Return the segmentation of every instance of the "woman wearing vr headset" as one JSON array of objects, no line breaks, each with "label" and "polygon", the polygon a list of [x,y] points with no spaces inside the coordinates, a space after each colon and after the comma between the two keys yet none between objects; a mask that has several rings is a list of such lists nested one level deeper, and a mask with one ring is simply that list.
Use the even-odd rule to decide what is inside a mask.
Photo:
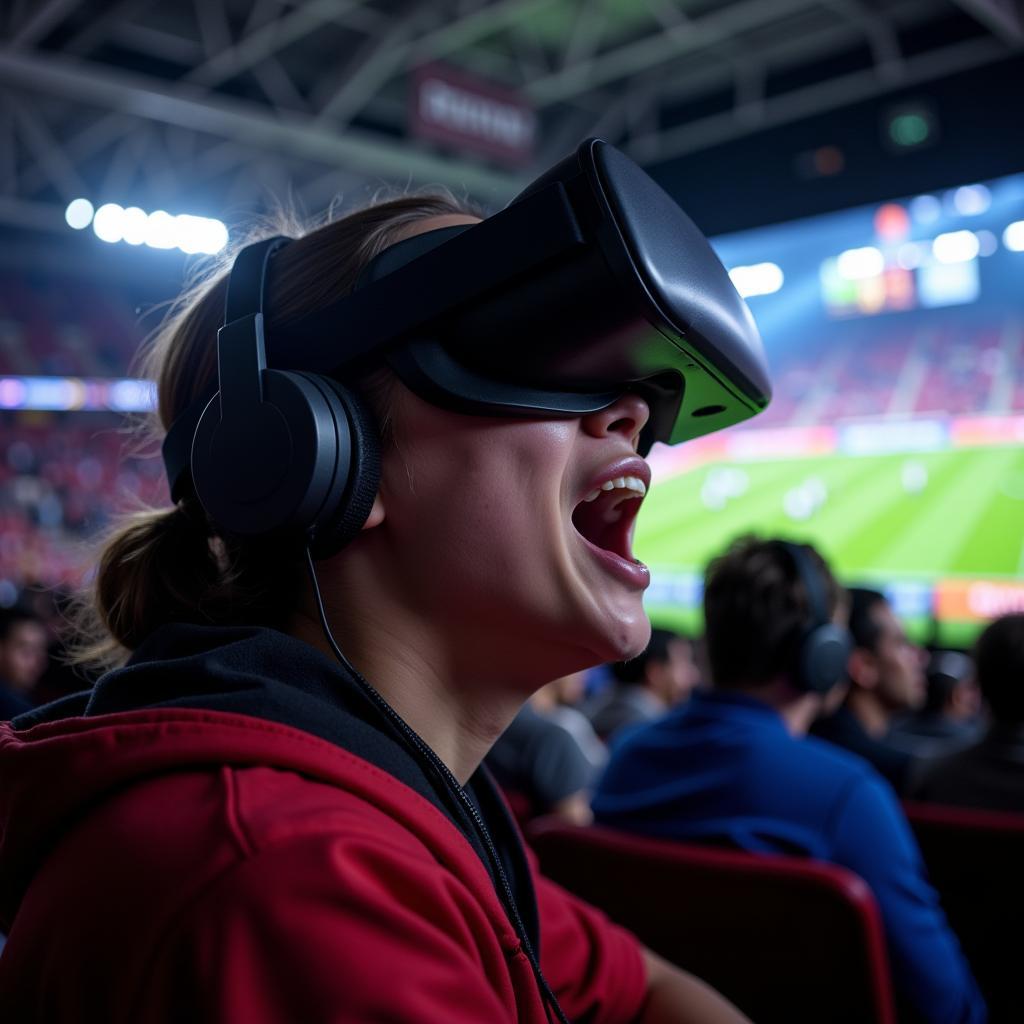
[{"label": "woman wearing vr headset", "polygon": [[[457,411],[426,401],[372,359],[359,364],[342,391],[314,376],[287,385],[346,420],[353,446],[330,457],[351,463],[318,503],[318,530],[238,534],[219,523],[217,488],[258,507],[281,481],[279,436],[250,409],[231,424],[230,354],[222,337],[219,372],[224,414],[207,467],[192,448],[193,480],[175,481],[175,507],[138,514],[109,539],[95,570],[93,653],[116,665],[91,692],[40,710],[1,732],[0,928],[10,935],[0,966],[0,1003],[11,1020],[204,1021],[646,1021],[737,1022],[745,1018],[702,983],[653,955],[595,911],[537,875],[480,761],[531,692],[555,676],[640,653],[650,635],[641,600],[648,573],[629,553],[631,525],[650,477],[636,444],[650,412],[644,398],[627,391],[595,411],[514,418]],[[402,198],[363,210],[263,254],[266,335],[348,293],[374,257],[404,239],[477,221],[460,204],[441,196]],[[163,327],[149,350],[147,372],[157,381],[161,433],[214,391],[228,277],[224,274],[189,297]],[[269,382],[262,399],[287,418],[291,399]]]}]

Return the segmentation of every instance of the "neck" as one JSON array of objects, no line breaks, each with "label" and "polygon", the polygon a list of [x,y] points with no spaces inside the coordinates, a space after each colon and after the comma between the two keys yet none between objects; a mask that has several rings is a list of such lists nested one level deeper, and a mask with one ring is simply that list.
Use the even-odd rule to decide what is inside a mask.
[{"label": "neck", "polygon": [[[374,644],[362,643],[352,630],[331,625],[335,641],[351,664],[381,695],[401,717],[439,757],[463,786],[472,776],[495,741],[521,707],[524,695],[513,691],[496,700],[494,690],[489,688],[487,700],[467,698],[467,688],[453,685],[433,668],[444,659],[433,659],[408,644],[408,635],[396,629],[378,629]],[[332,658],[334,654],[318,620],[304,615],[294,621],[290,632]]]},{"label": "neck", "polygon": [[[394,599],[380,581],[388,576],[379,572],[352,573],[347,579],[337,572],[318,574],[332,635],[346,658],[450,769],[460,784],[465,784],[530,694],[555,673],[534,678],[527,666],[513,664],[496,649],[472,645],[466,638],[466,630],[440,630],[433,619]],[[333,658],[310,595],[307,606],[292,619],[288,632]]]},{"label": "neck", "polygon": [[543,713],[549,713],[553,711],[557,708],[559,703],[550,687],[543,687],[534,693],[529,699],[534,707]]},{"label": "neck", "polygon": [[821,710],[821,697],[812,693],[802,693],[794,689],[788,681],[781,677],[767,684],[757,686],[735,687],[736,691],[759,700],[771,707],[780,715],[791,735],[796,736],[806,735],[812,723]]},{"label": "neck", "polygon": [[888,730],[891,716],[889,710],[882,705],[871,693],[854,689],[850,693],[847,699],[847,707],[867,733],[874,738],[881,738]]}]

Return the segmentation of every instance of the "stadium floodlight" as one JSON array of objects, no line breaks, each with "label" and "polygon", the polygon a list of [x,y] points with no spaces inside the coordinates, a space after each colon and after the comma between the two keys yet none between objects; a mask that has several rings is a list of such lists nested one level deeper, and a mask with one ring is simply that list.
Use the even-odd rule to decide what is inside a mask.
[{"label": "stadium floodlight", "polygon": [[837,269],[840,276],[848,280],[860,280],[877,276],[882,274],[885,265],[884,256],[878,248],[871,246],[867,246],[843,251],[837,259]]},{"label": "stadium floodlight", "polygon": [[955,190],[953,197],[953,204],[957,212],[963,216],[970,216],[979,215],[987,211],[991,204],[991,193],[986,186],[977,184],[963,186]]},{"label": "stadium floodlight", "polygon": [[203,224],[203,218],[186,214],[182,214],[175,217],[176,245],[187,254],[193,254],[204,251]]},{"label": "stadium floodlight", "polygon": [[147,229],[145,241],[149,247],[157,249],[170,249],[178,246],[178,233],[175,218],[165,211],[158,210],[149,214],[147,220]]},{"label": "stadium floodlight", "polygon": [[228,232],[226,226],[220,221],[216,219],[207,219],[206,242],[207,247],[205,251],[211,254],[218,252],[226,246],[228,242]]},{"label": "stadium floodlight", "polygon": [[99,207],[93,219],[93,229],[96,236],[105,242],[112,244],[123,240],[124,218],[124,210],[120,205],[113,203],[108,203]]},{"label": "stadium floodlight", "polygon": [[146,241],[148,224],[147,213],[138,207],[129,207],[124,212],[122,224],[123,232],[123,241],[134,246],[142,245]]},{"label": "stadium floodlight", "polygon": [[968,262],[978,256],[980,248],[980,243],[976,234],[968,229],[939,234],[932,243],[932,252],[934,257],[939,263],[948,264]]},{"label": "stadium floodlight", "polygon": [[105,203],[96,210],[87,198],[77,198],[68,204],[64,217],[70,227],[80,231],[92,224],[96,236],[107,243],[123,242],[135,246],[145,245],[157,249],[179,249],[188,254],[215,254],[226,246],[229,239],[227,227],[220,220],[187,214],[173,215],[160,209],[149,213],[134,205],[126,209],[115,203]]},{"label": "stadium floodlight", "polygon": [[228,236],[226,227],[218,220],[185,214],[175,217],[178,247],[188,254],[202,253],[213,254],[219,251],[227,244]]},{"label": "stadium floodlight", "polygon": [[784,276],[780,266],[770,262],[765,262],[752,265],[734,267],[729,272],[729,276],[740,295],[744,298],[775,293],[780,290],[784,282]]},{"label": "stadium floodlight", "polygon": [[1011,222],[1003,232],[1003,243],[1008,250],[1015,252],[1020,252],[1024,251],[1024,220]]},{"label": "stadium floodlight", "polygon": [[92,223],[95,211],[93,205],[87,198],[76,198],[69,203],[65,212],[65,219],[69,226],[76,230],[83,230]]}]

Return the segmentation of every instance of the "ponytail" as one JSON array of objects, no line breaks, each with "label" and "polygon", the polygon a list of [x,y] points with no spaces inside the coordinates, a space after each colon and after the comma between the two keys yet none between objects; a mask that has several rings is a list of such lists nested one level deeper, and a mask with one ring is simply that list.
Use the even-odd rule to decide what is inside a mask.
[{"label": "ponytail", "polygon": [[163,510],[149,510],[133,513],[107,541],[97,567],[94,588],[95,605],[102,623],[116,647],[132,650],[160,624],[173,621],[195,621],[199,606],[198,595],[216,583],[217,569],[207,542],[205,528],[178,508]]},{"label": "ponytail", "polygon": [[200,511],[193,512],[180,505],[170,509],[148,509],[129,514],[104,541],[90,592],[72,609],[71,616],[77,637],[71,647],[72,662],[101,669],[115,667],[159,626],[172,622],[201,625],[246,624],[280,627],[296,601],[304,578],[301,551],[296,545],[240,538],[224,539],[212,533]]},{"label": "ponytail", "polygon": [[[192,497],[172,509],[145,509],[126,516],[102,544],[91,587],[70,609],[69,661],[80,666],[106,669],[118,665],[154,630],[169,621],[209,625],[266,625],[283,629],[301,602],[305,580],[303,553],[297,542],[220,535]],[[264,230],[296,238],[276,254],[269,295],[268,330],[325,306],[350,292],[363,266],[417,222],[437,215],[477,213],[448,193],[437,192],[382,201],[304,234],[298,224],[283,217]],[[138,367],[139,375],[157,382],[158,410],[148,432],[150,441],[158,441],[184,409],[216,384],[216,335],[223,317],[226,271],[232,257],[227,254],[206,280],[198,280],[176,302],[146,346]],[[390,377],[367,366],[356,385],[370,402],[388,440]]]}]

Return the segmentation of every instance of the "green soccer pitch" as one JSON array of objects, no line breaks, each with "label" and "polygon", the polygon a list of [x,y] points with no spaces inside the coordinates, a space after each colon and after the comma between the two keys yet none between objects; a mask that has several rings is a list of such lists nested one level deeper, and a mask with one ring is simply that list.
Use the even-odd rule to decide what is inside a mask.
[{"label": "green soccer pitch", "polygon": [[[820,549],[844,583],[875,585],[957,578],[1018,581],[1024,578],[1024,451],[1015,445],[924,453],[850,457],[839,455],[707,464],[656,482],[641,511],[635,537],[634,554],[650,566],[655,583],[689,573],[702,574],[707,562],[737,536],[746,532],[810,541]],[[664,597],[664,587],[654,586],[647,607],[654,621],[690,630],[699,629],[699,609]],[[979,626],[946,621],[938,639],[949,644],[969,642]],[[927,617],[907,620],[912,632],[922,639],[930,624]]]}]

